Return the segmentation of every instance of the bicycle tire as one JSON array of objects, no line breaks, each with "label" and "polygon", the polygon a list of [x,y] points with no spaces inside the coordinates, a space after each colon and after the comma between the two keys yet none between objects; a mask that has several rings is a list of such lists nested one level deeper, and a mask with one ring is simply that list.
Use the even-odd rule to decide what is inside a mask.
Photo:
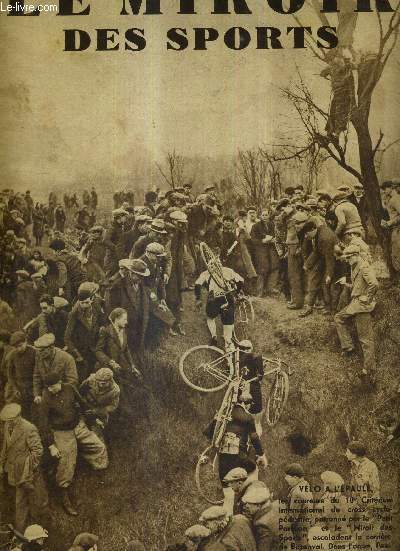
[{"label": "bicycle tire", "polygon": [[213,505],[219,505],[223,503],[223,493],[221,484],[219,479],[218,466],[218,451],[215,447],[211,445],[204,450],[197,461],[195,472],[195,481],[199,494],[209,503]]},{"label": "bicycle tire", "polygon": [[226,427],[232,408],[232,402],[235,390],[234,386],[230,384],[230,386],[226,392],[220,407],[216,416],[216,423],[213,434],[212,441],[212,445],[218,449],[219,449],[223,437],[225,433]]},{"label": "bicycle tire", "polygon": [[[289,377],[285,371],[278,371],[275,376],[271,389],[268,395],[264,412],[265,418],[268,425],[273,426],[276,424],[281,416],[287,401],[289,393]],[[265,388],[264,383],[262,386],[264,391]]]},{"label": "bicycle tire", "polygon": [[252,332],[253,326],[255,319],[255,315],[254,308],[252,302],[248,297],[244,297],[237,302],[237,307],[235,312],[235,316],[234,331],[233,335],[236,342],[240,342],[241,340],[248,339]]},{"label": "bicycle tire", "polygon": [[[233,358],[230,362],[227,358],[222,358],[226,354],[219,348],[207,345],[198,345],[187,350],[181,357],[179,361],[179,372],[186,384],[195,390],[207,393],[216,392],[224,388],[232,377],[234,372]],[[214,361],[217,362],[215,368],[210,366],[208,371],[204,368]],[[218,357],[222,359],[218,365]],[[201,362],[202,356],[205,361]],[[210,369],[214,372],[210,374]]]},{"label": "bicycle tire", "polygon": [[226,292],[230,292],[232,290],[230,287],[223,274],[222,265],[220,261],[214,254],[210,248],[206,243],[202,242],[200,244],[200,251],[202,258],[211,277],[219,288]]}]

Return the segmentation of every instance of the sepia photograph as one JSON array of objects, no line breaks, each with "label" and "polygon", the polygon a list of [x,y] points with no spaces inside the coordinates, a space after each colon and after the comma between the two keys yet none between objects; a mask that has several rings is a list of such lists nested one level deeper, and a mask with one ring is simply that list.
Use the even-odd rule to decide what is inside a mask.
[{"label": "sepia photograph", "polygon": [[400,52],[400,0],[7,0],[0,3],[0,174],[0,551],[400,551]]}]

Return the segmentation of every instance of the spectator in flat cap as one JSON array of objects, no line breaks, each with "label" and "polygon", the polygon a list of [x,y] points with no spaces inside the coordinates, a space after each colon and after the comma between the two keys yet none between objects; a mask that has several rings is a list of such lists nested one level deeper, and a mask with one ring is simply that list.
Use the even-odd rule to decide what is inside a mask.
[{"label": "spectator in flat cap", "polygon": [[78,534],[73,541],[73,545],[78,545],[85,551],[97,551],[97,546],[99,539],[97,535],[90,533],[84,533]]},{"label": "spectator in flat cap", "polygon": [[33,379],[34,402],[40,405],[44,386],[44,379],[47,374],[54,372],[62,379],[61,380],[72,385],[77,385],[78,381],[78,376],[75,362],[73,357],[65,351],[55,346],[55,338],[54,334],[49,333],[41,336],[33,343],[36,350],[36,358]]},{"label": "spectator in flat cap", "polygon": [[5,391],[5,397],[7,402],[16,402],[21,405],[23,417],[30,421],[33,421],[32,410],[34,396],[33,393],[33,376],[35,363],[36,353],[35,349],[27,343],[27,337],[25,333],[21,331],[16,331],[11,335],[10,344],[14,348],[8,355],[5,361],[5,365],[7,373],[7,383]]},{"label": "spectator in flat cap", "polygon": [[356,498],[359,505],[365,505],[365,498],[378,498],[380,495],[380,482],[378,469],[376,464],[367,457],[367,451],[365,445],[359,441],[351,441],[347,446],[345,454],[351,465],[351,478],[350,483],[355,489],[352,495]]},{"label": "spectator in flat cap", "polygon": [[22,533],[29,524],[40,519],[46,513],[48,502],[43,480],[40,471],[40,464],[43,454],[43,446],[37,428],[21,416],[21,405],[14,403],[10,403],[3,407],[0,413],[0,419],[4,424],[4,434],[7,435],[4,439],[2,451],[0,457],[0,474],[6,474],[9,485],[15,488],[15,528]]},{"label": "spectator in flat cap", "polygon": [[48,447],[51,456],[58,459],[56,474],[56,482],[65,511],[70,515],[77,516],[78,514],[71,500],[69,489],[72,483],[75,473],[78,450],[94,470],[102,470],[108,467],[108,457],[105,445],[96,434],[88,429],[84,419],[84,413],[88,408],[86,403],[72,384],[62,382],[60,373],[53,371],[45,375],[43,396],[41,401],[40,416],[40,426],[44,445]]},{"label": "spectator in flat cap", "polygon": [[221,506],[213,506],[203,511],[199,519],[200,523],[204,525],[211,533],[204,547],[204,550],[210,550],[214,549],[213,545],[220,542],[227,549],[242,549],[248,551],[256,551],[257,549],[255,540],[252,531],[250,521],[245,516],[241,515],[230,516]]},{"label": "spectator in flat cap", "polygon": [[74,358],[77,365],[79,380],[84,381],[94,369],[96,361],[95,351],[100,329],[105,324],[105,316],[100,303],[94,300],[95,294],[95,288],[93,282],[85,282],[78,287],[78,299],[68,316],[68,321],[64,338],[68,351]]},{"label": "spectator in flat cap", "polygon": [[272,496],[268,488],[261,481],[257,485],[253,484],[247,489],[242,498],[244,514],[250,519],[258,550],[278,550],[280,543],[280,531],[279,527],[282,521],[279,509],[279,504],[278,500],[272,501]]},{"label": "spectator in flat cap", "polygon": [[35,340],[44,334],[51,333],[55,335],[55,345],[59,348],[64,348],[64,336],[68,318],[68,314],[65,308],[69,303],[62,297],[51,297],[50,295],[44,294],[39,299],[39,305],[41,312],[39,315],[26,324],[24,328],[31,341]]},{"label": "spectator in flat cap", "polygon": [[[135,243],[131,252],[130,257],[133,258],[141,258],[145,253],[147,245],[154,242],[164,245],[167,243],[167,239],[168,233],[166,229],[165,220],[155,218],[151,223],[148,233],[139,238]],[[166,260],[166,264],[171,264],[171,260],[170,255],[167,255]]]},{"label": "spectator in flat cap", "polygon": [[291,525],[291,529],[294,540],[300,545],[307,545],[307,534],[311,524],[311,517],[308,509],[312,508],[312,503],[313,495],[310,488],[310,484],[304,478],[305,473],[303,467],[298,463],[290,463],[285,470],[285,479],[290,489],[287,497],[288,509],[289,513],[292,518]]}]

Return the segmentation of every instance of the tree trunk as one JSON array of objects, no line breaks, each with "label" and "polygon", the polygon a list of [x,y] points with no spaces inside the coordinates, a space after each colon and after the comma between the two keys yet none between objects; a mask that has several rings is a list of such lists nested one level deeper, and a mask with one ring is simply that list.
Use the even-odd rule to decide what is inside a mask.
[{"label": "tree trunk", "polygon": [[381,226],[383,208],[382,204],[379,184],[374,161],[374,152],[368,122],[369,109],[362,110],[358,109],[355,116],[353,116],[352,122],[357,134],[359,151],[360,167],[368,209],[372,224],[377,236],[379,243],[383,250],[384,256],[390,272],[393,276],[393,269],[391,257],[390,236]]}]

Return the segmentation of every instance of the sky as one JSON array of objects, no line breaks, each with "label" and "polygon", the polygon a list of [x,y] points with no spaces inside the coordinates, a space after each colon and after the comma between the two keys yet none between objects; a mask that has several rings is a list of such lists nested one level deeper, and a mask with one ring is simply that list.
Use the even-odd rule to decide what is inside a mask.
[{"label": "sky", "polygon": [[[297,24],[290,16],[278,15],[268,8],[264,0],[247,0],[254,15],[210,15],[212,0],[202,0],[198,15],[186,16],[176,14],[178,1],[170,0],[162,2],[164,14],[153,16],[119,16],[122,0],[96,0],[91,7],[91,14],[86,17],[59,17],[52,14],[42,14],[38,17],[0,17],[3,47],[0,54],[1,79],[0,88],[0,164],[3,177],[2,187],[50,186],[55,182],[70,185],[100,177],[114,185],[116,181],[127,179],[146,170],[151,180],[156,162],[160,162],[167,151],[175,150],[185,156],[217,157],[234,155],[239,148],[248,149],[273,142],[281,134],[298,135],[299,125],[289,105],[283,101],[280,89],[296,80],[296,65],[323,107],[328,108],[330,97],[329,83],[318,75],[323,66],[308,50],[293,50],[291,38],[284,38],[285,50],[255,50],[256,26],[277,26],[286,34],[286,27]],[[375,95],[371,125],[375,133],[383,126],[387,142],[398,137],[398,117],[393,117],[393,109],[399,106],[397,85],[400,56],[397,48]],[[95,28],[119,28],[121,51],[96,52],[94,45],[84,52],[63,52],[65,28],[78,28],[89,32],[95,45]],[[360,15],[355,45],[356,49],[370,49],[376,42],[378,29],[376,13]],[[227,49],[223,41],[224,32],[234,26],[243,26],[253,35],[249,47],[239,52]],[[193,51],[193,27],[216,27],[221,36],[206,52]],[[172,27],[186,27],[191,45],[183,52],[166,50],[166,31]],[[140,52],[124,52],[124,32],[131,27],[144,28],[147,41],[146,48]],[[300,14],[302,24],[317,29],[321,24],[312,8],[304,7]]]}]

